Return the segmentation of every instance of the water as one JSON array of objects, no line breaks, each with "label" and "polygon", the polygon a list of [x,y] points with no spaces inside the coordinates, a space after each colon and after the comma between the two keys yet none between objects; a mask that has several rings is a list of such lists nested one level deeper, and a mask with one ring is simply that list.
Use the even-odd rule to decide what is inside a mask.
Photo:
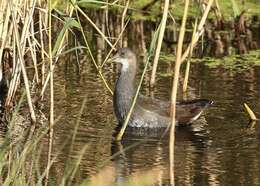
[{"label": "water", "polygon": [[[74,182],[79,183],[88,178],[99,175],[98,179],[108,184],[110,180],[119,185],[139,174],[141,180],[152,173],[152,177],[148,178],[156,185],[168,185],[170,181],[169,145],[168,134],[161,138],[162,132],[131,131],[126,134],[121,144],[113,142],[112,137],[116,121],[113,112],[112,97],[104,87],[101,80],[97,78],[96,72],[93,66],[89,61],[83,65],[79,72],[72,57],[70,61],[66,61],[66,65],[58,65],[55,81],[55,115],[59,119],[55,127],[54,154],[59,153],[51,170],[51,175],[56,181],[60,179],[68,162],[76,161],[84,146],[87,146],[76,174]],[[260,156],[259,152],[260,144],[260,128],[258,122],[253,128],[248,125],[248,120],[243,108],[243,103],[248,103],[258,116],[260,116],[260,79],[260,66],[251,65],[243,70],[229,69],[223,67],[211,68],[202,62],[192,63],[191,72],[189,98],[206,98],[214,100],[214,105],[206,111],[202,119],[203,125],[177,129],[175,148],[175,185],[260,185]],[[171,78],[159,76],[157,85],[153,94],[149,92],[147,84],[143,85],[142,94],[151,95],[164,100],[169,99],[170,92]],[[104,71],[105,76],[112,88],[115,80],[115,72],[111,71],[108,64]],[[78,122],[79,126],[71,152],[69,143],[64,147],[65,141],[71,137]],[[161,63],[160,72],[166,72],[167,64]],[[86,102],[83,113],[78,120],[84,98]]]}]

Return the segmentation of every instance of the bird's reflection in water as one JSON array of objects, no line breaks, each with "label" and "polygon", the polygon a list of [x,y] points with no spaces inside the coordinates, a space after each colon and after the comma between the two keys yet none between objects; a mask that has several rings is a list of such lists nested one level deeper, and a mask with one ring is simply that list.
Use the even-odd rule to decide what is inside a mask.
[{"label": "bird's reflection in water", "polygon": [[[126,178],[138,172],[144,172],[155,169],[158,170],[156,176],[152,179],[155,179],[157,184],[163,183],[169,184],[170,179],[169,172],[169,132],[164,129],[158,130],[134,128],[128,128],[122,142],[113,142],[111,146],[111,150],[113,158],[113,162],[116,169],[116,179],[118,184],[123,183]],[[198,162],[203,161],[205,147],[210,140],[204,135],[210,131],[205,130],[206,121],[203,117],[193,125],[186,127],[176,127],[175,140],[175,182],[186,183],[190,183],[194,177],[194,169],[198,166],[202,166],[202,164],[198,164]]]}]

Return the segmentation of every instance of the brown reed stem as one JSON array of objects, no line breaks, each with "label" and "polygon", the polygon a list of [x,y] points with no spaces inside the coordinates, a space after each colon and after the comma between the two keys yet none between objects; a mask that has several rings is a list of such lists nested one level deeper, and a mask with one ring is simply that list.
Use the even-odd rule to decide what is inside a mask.
[{"label": "brown reed stem", "polygon": [[[213,2],[213,0],[209,0],[209,1],[206,8],[200,21],[198,27],[197,31],[195,35],[194,42],[194,47],[195,45],[199,39],[200,36],[204,33],[204,29],[203,27],[205,23],[206,19],[211,8],[211,6]],[[183,54],[181,60],[181,62],[183,62],[189,54],[191,49],[191,42],[188,47]]]},{"label": "brown reed stem", "polygon": [[192,55],[194,46],[195,42],[194,44],[195,39],[195,35],[197,27],[197,20],[196,18],[195,23],[192,36],[191,44],[191,48],[188,60],[187,61],[185,72],[185,75],[183,85],[183,92],[186,92],[187,91],[188,83],[189,76],[190,66],[190,62]]},{"label": "brown reed stem", "polygon": [[50,76],[50,113],[49,130],[48,149],[47,169],[46,175],[45,186],[49,185],[48,184],[49,178],[49,172],[51,165],[51,159],[53,140],[53,135],[54,115],[54,92],[53,75],[53,71],[54,69],[52,55],[52,17],[51,13],[52,7],[51,8],[52,0],[49,0],[48,5],[48,24],[49,29],[48,36],[49,58]]},{"label": "brown reed stem", "polygon": [[[52,50],[52,57],[53,59],[53,56],[56,57],[54,63],[52,59],[52,66],[53,67],[52,71],[54,70],[56,62],[58,61],[58,57],[61,53],[63,48],[62,47],[64,43],[65,37],[68,32],[67,29],[64,34],[64,36],[63,34],[60,42],[56,41],[58,42],[55,43],[59,42],[58,43],[57,47],[56,44],[53,49]],[[43,85],[43,87],[41,91],[41,94],[39,94],[43,97],[45,90],[47,87],[47,85],[50,79],[50,75],[51,71],[50,71],[47,76]],[[70,10],[69,16],[71,17],[73,13],[74,9],[73,5]]]},{"label": "brown reed stem", "polygon": [[[121,22],[121,33],[123,33],[122,30],[124,30],[125,21],[125,17],[128,9],[129,4],[129,0],[127,0],[125,6],[125,7],[123,11]],[[120,40],[120,46],[122,49],[123,45],[123,35]]]},{"label": "brown reed stem", "polygon": [[[36,117],[33,106],[31,96],[29,84],[29,82],[25,66],[24,67],[25,62],[24,64],[23,52],[20,45],[21,41],[19,36],[18,29],[16,24],[14,24],[14,30],[16,44],[19,58],[18,59],[19,64],[20,64],[24,81],[26,92],[27,97],[27,101],[28,103],[31,116],[32,122],[35,123],[36,121]],[[13,23],[15,23],[15,16],[12,12],[12,18]]]},{"label": "brown reed stem", "polygon": [[163,17],[162,18],[160,30],[159,34],[159,38],[158,38],[156,50],[155,55],[153,62],[153,67],[151,76],[150,85],[152,87],[154,86],[155,82],[156,73],[158,64],[159,57],[161,49],[161,47],[163,39],[165,28],[167,20],[168,11],[169,5],[169,0],[165,0],[164,5]]},{"label": "brown reed stem", "polygon": [[[128,19],[123,28],[122,28],[120,33],[117,39],[113,45],[115,47],[121,38],[123,34],[126,27],[130,21],[130,19]],[[100,68],[104,68],[103,67],[105,64],[109,59],[109,57],[113,51],[113,48],[111,48],[102,64],[101,64]]]},{"label": "brown reed stem", "polygon": [[[40,10],[39,13],[39,27],[40,41],[41,57],[42,64],[41,67],[41,85],[43,86],[45,82],[45,54],[44,56],[45,50],[44,44],[43,33],[44,29],[43,28],[43,22],[44,20],[43,15],[44,15]],[[40,2],[38,2],[40,7],[41,7],[41,0],[38,1]]]},{"label": "brown reed stem", "polygon": [[81,26],[80,25],[80,30],[82,34],[87,50],[87,51],[89,54],[96,69],[106,88],[107,88],[111,95],[113,95],[113,91],[112,91],[103,75],[101,69],[97,64],[95,60],[94,56],[93,56],[90,48],[86,37],[83,30],[78,14],[78,11],[76,10],[77,19],[79,23]]},{"label": "brown reed stem", "polygon": [[254,121],[258,120],[251,108],[245,103],[244,102],[244,107],[248,115],[250,120]]},{"label": "brown reed stem", "polygon": [[[35,42],[34,33],[33,33],[34,31],[32,30],[32,37],[29,37],[28,40],[29,46],[29,50],[30,50],[33,63],[34,69],[35,74],[34,72],[34,74],[36,81],[37,84],[39,81],[38,69],[37,64],[36,53]],[[33,27],[33,24],[30,26]]]},{"label": "brown reed stem", "polygon": [[[11,34],[8,38],[8,34],[6,33],[13,33],[13,24],[12,20],[10,26],[9,25],[9,20],[11,15],[11,11],[8,5],[8,3],[6,3],[5,12],[6,14],[3,26],[2,34],[1,37],[3,38],[2,43],[0,54],[1,57],[3,54],[3,50],[6,46],[8,42],[8,39],[12,38],[11,39],[14,41],[11,43],[12,47],[11,45],[13,52],[13,66],[12,77],[13,77],[10,83],[8,91],[5,102],[5,106],[9,106],[15,91],[15,87],[17,83],[16,83],[18,78],[16,77],[19,76],[20,76],[20,69],[18,70],[16,63],[17,60],[16,59],[17,56],[16,51],[16,47],[15,38],[14,34]],[[2,60],[2,58],[0,58],[0,62],[3,63]],[[16,11],[15,11],[12,13],[16,15]]]},{"label": "brown reed stem", "polygon": [[75,7],[87,20],[96,30],[105,40],[109,45],[111,47],[115,50],[116,50],[108,39],[104,34],[95,24],[85,13],[85,12],[80,9],[82,8],[79,8],[76,4]]},{"label": "brown reed stem", "polygon": [[179,77],[181,62],[182,51],[183,41],[185,33],[185,28],[187,16],[188,12],[189,0],[185,0],[184,14],[183,15],[182,22],[180,30],[178,42],[176,59],[175,63],[174,74],[174,79],[172,87],[171,100],[171,116],[172,120],[171,121],[170,134],[169,149],[170,165],[171,185],[174,185],[174,153],[175,133],[176,113],[176,105],[177,93]]}]

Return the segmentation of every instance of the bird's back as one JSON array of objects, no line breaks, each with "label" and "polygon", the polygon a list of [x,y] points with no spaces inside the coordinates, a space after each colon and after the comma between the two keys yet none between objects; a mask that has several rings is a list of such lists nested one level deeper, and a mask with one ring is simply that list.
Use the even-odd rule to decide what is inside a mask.
[{"label": "bird's back", "polygon": [[[130,126],[135,127],[142,127],[155,128],[168,127],[170,123],[171,119],[170,114],[170,110],[171,104],[167,101],[163,101],[143,96],[139,96],[133,115],[130,122]],[[204,109],[211,105],[212,101],[204,99],[197,99],[190,101],[185,101],[177,102],[176,109],[177,107],[176,116],[177,124],[182,125],[189,124],[198,119]]]}]

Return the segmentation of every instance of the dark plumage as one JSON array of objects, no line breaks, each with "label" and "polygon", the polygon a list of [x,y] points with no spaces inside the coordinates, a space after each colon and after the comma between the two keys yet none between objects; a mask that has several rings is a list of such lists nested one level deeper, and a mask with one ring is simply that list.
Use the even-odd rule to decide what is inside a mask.
[{"label": "dark plumage", "polygon": [[[113,58],[114,61],[120,64],[120,69],[119,76],[116,82],[113,99],[114,107],[115,114],[117,118],[120,125],[123,123],[129,111],[135,94],[135,90],[134,85],[135,85],[136,67],[136,55],[129,48],[123,48],[118,50],[117,54]],[[170,102],[163,101],[143,96],[139,96],[130,120],[129,126],[134,127],[139,127],[156,128],[167,127],[171,121],[170,114]],[[196,100],[178,102],[177,104],[176,119],[178,124],[188,124],[192,122],[198,118],[203,110],[214,102],[204,99],[198,99]]]}]

